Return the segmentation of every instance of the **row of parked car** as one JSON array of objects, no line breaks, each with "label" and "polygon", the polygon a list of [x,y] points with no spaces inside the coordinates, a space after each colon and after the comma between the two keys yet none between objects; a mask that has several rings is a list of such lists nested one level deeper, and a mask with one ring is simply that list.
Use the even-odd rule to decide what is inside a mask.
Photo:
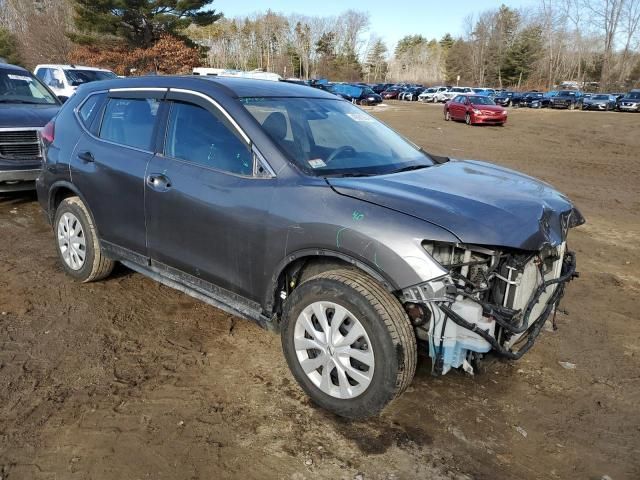
[{"label": "row of parked car", "polygon": [[392,86],[381,94],[385,99],[416,100],[427,103],[446,103],[458,95],[476,95],[489,97],[498,105],[505,107],[555,108],[609,111],[640,111],[640,90],[632,90],[627,93],[587,93],[577,90],[561,90],[545,92],[535,91],[519,92],[486,88],[456,87],[441,86],[426,88],[417,86],[407,87]]},{"label": "row of parked car", "polygon": [[640,111],[640,90],[632,90],[627,93],[586,93],[576,90],[562,90],[543,93],[538,91],[524,92],[515,92],[507,91],[501,92],[493,97],[495,103],[504,106],[539,108],[556,108],[604,111],[631,111],[636,112]]}]

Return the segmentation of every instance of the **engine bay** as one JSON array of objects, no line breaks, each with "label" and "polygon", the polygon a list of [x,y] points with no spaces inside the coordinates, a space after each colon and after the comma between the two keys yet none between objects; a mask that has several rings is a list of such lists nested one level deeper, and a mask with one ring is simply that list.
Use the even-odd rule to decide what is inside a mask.
[{"label": "engine bay", "polygon": [[531,348],[546,322],[552,315],[555,329],[555,312],[563,295],[566,283],[577,276],[574,254],[566,249],[566,242],[554,247],[548,246],[537,252],[511,251],[453,244],[437,244],[425,242],[422,247],[447,271],[446,275],[402,291],[405,307],[416,331],[417,339],[427,343],[434,375],[443,375],[453,368],[462,368],[469,373],[474,373],[474,366],[485,354],[492,352],[510,359],[518,359]]}]

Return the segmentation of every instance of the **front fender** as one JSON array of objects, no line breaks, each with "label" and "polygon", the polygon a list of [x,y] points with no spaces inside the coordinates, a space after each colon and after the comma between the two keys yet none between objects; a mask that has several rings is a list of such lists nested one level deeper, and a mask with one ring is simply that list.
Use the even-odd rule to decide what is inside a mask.
[{"label": "front fender", "polygon": [[287,223],[272,229],[269,234],[266,268],[271,274],[263,299],[272,299],[280,273],[291,263],[303,257],[316,256],[335,257],[357,265],[377,278],[391,290],[400,290],[438,277],[447,272],[427,254],[421,244],[426,241],[458,243],[459,239],[445,229],[408,215],[361,200],[339,194],[325,184],[300,190],[295,188],[288,192],[286,187],[279,191],[290,199],[286,204],[275,202],[282,208],[278,217],[287,219]]}]

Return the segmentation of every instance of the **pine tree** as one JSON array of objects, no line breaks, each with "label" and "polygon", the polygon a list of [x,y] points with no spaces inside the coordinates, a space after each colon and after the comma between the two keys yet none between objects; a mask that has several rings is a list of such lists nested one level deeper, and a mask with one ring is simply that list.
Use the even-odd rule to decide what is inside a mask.
[{"label": "pine tree", "polygon": [[191,24],[203,26],[212,24],[223,16],[212,9],[204,9],[212,4],[214,0],[74,0],[75,24],[77,28],[83,34],[76,34],[72,36],[73,40],[79,43],[96,43],[99,36],[105,35],[124,39],[131,47],[149,48],[155,44],[163,34],[169,34],[185,39],[181,31]]},{"label": "pine tree", "polygon": [[368,81],[379,81],[384,79],[387,69],[386,58],[387,48],[384,42],[380,39],[377,39],[367,57],[366,65],[368,72]]},{"label": "pine tree", "polygon": [[442,48],[446,50],[450,49],[453,45],[455,42],[454,38],[448,33],[446,33],[442,38],[439,43]]},{"label": "pine tree", "polygon": [[0,58],[7,62],[11,64],[20,64],[20,60],[17,43],[15,38],[13,34],[8,30],[3,27],[0,27]]}]

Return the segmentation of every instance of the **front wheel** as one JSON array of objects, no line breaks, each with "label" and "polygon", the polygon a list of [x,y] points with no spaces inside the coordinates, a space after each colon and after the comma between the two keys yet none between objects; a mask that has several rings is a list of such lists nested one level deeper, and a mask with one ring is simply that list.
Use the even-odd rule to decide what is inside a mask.
[{"label": "front wheel", "polygon": [[465,123],[470,126],[471,126],[473,122],[472,123],[472,118],[470,113],[466,113],[465,118]]},{"label": "front wheel", "polygon": [[402,393],[411,382],[415,372],[417,357],[416,339],[410,322],[399,301],[372,278],[357,270],[340,269],[322,273],[307,280],[292,292],[285,304],[283,314],[282,343],[285,358],[297,382],[317,405],[338,415],[354,419],[376,415],[390,402]]}]

